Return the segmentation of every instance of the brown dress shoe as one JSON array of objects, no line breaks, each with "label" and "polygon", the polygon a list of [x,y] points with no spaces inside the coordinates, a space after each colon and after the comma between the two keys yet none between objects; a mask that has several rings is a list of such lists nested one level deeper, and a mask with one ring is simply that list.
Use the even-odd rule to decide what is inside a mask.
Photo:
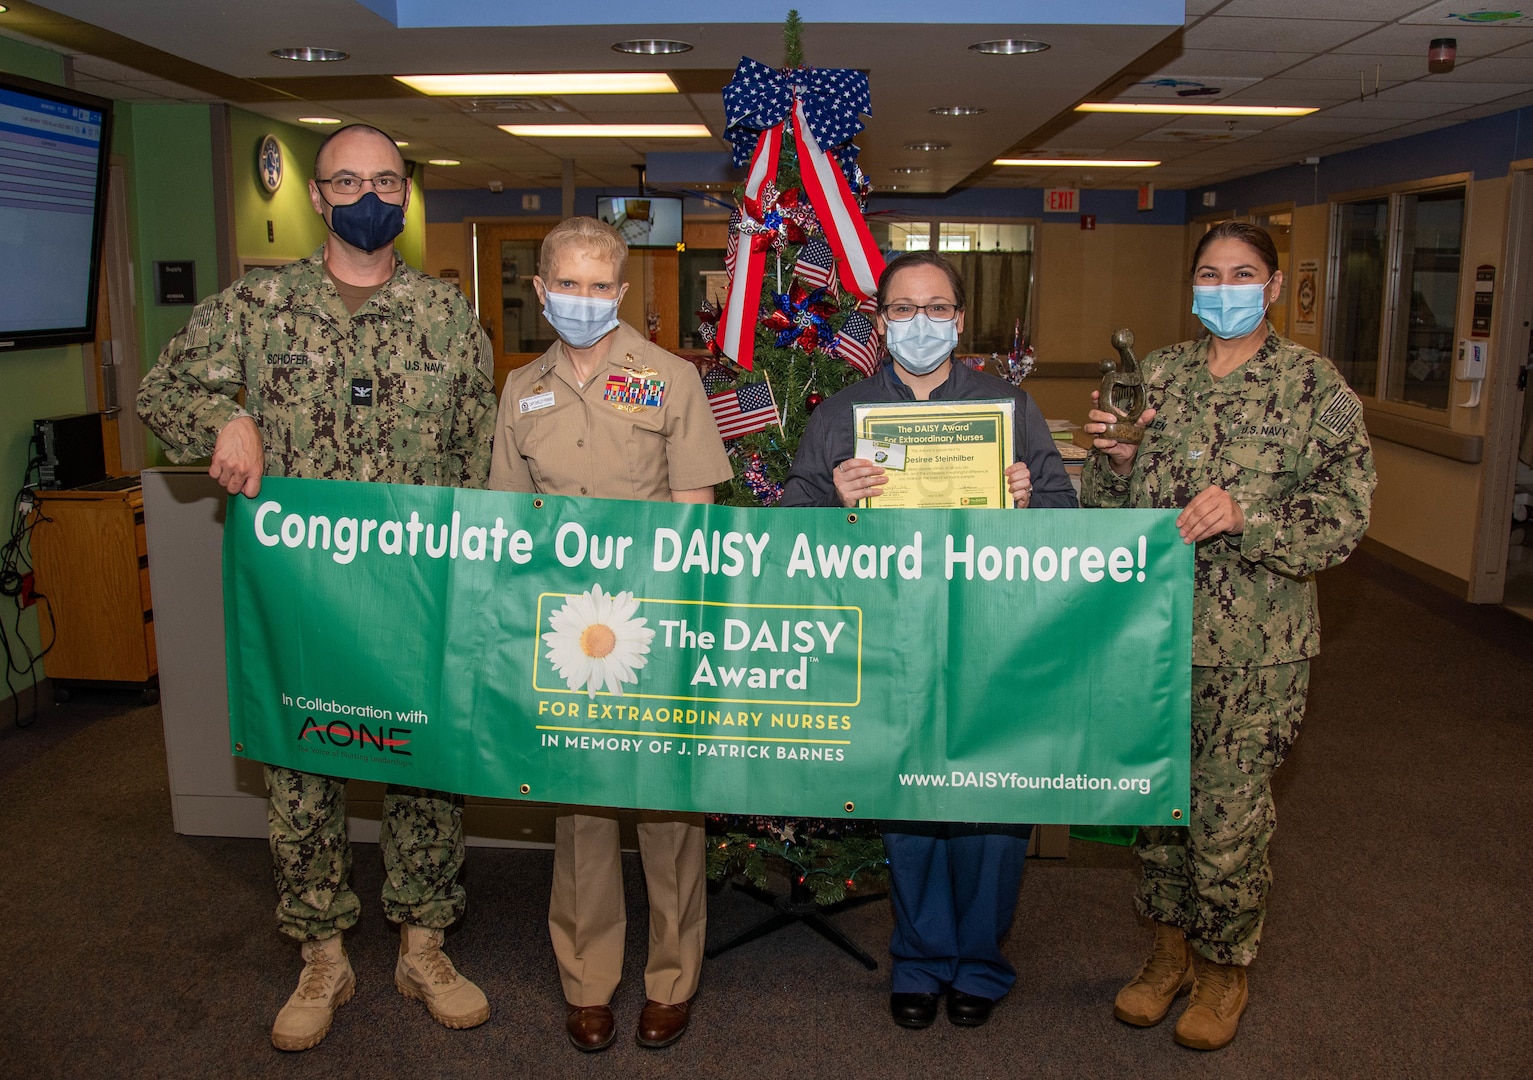
[{"label": "brown dress shoe", "polygon": [[648,1048],[661,1048],[676,1042],[684,1033],[689,1023],[690,1000],[675,1004],[667,1004],[648,999],[640,1015],[637,1033],[638,1045]]},{"label": "brown dress shoe", "polygon": [[614,1039],[615,1025],[611,1009],[606,1005],[579,1007],[567,1004],[566,1032],[570,1041],[577,1049],[586,1052],[594,1052],[606,1049]]}]

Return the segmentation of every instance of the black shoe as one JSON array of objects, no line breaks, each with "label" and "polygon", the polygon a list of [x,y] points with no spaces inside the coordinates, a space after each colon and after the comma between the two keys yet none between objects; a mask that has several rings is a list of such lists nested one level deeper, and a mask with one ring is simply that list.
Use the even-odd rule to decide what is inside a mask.
[{"label": "black shoe", "polygon": [[939,995],[935,993],[890,993],[890,1010],[894,1022],[902,1026],[913,1028],[925,1028],[930,1026],[936,1018]]},{"label": "black shoe", "polygon": [[981,1026],[988,1020],[995,1004],[993,999],[965,993],[951,988],[947,996],[947,1014],[951,1023],[961,1026]]}]

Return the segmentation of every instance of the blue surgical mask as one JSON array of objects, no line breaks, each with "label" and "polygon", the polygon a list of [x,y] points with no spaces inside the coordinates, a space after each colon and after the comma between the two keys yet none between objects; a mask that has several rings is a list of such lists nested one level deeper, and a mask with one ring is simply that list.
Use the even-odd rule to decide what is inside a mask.
[{"label": "blue surgical mask", "polygon": [[403,206],[384,202],[371,190],[353,203],[342,205],[331,204],[330,229],[343,241],[365,252],[371,253],[390,244],[404,229],[405,215]]},{"label": "blue surgical mask", "polygon": [[913,374],[924,375],[936,370],[955,350],[958,339],[957,319],[941,322],[932,321],[924,312],[918,311],[911,319],[903,322],[886,321],[885,344],[891,354],[900,365]]},{"label": "blue surgical mask", "polygon": [[1235,339],[1244,337],[1254,331],[1264,317],[1266,309],[1265,289],[1272,279],[1264,284],[1225,284],[1193,287],[1193,312],[1214,336],[1223,339]]},{"label": "blue surgical mask", "polygon": [[543,315],[563,341],[572,348],[584,349],[593,345],[618,325],[618,299],[602,299],[545,291]]}]

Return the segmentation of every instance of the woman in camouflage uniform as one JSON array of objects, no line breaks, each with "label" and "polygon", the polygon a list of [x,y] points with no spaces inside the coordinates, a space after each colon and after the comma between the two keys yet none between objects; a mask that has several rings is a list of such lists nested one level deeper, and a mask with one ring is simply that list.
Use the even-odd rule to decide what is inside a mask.
[{"label": "woman in camouflage uniform", "polygon": [[1097,450],[1083,475],[1083,506],[1176,508],[1183,542],[1196,544],[1192,694],[1192,794],[1187,827],[1142,827],[1136,844],[1144,873],[1136,897],[1140,911],[1154,922],[1155,942],[1141,973],[1117,995],[1114,1016],[1137,1027],[1159,1024],[1180,992],[1191,987],[1191,1001],[1175,1028],[1181,1044],[1214,1051],[1232,1041],[1248,999],[1246,968],[1256,955],[1270,879],[1266,849],[1276,823],[1269,782],[1298,732],[1308,684],[1308,661],[1319,645],[1313,574],[1344,560],[1366,531],[1375,474],[1359,401],[1329,360],[1274,333],[1264,315],[1281,292],[1282,278],[1271,237],[1255,225],[1224,221],[1205,234],[1193,257],[1194,310],[1210,335],[1157,351],[1143,362],[1148,408],[1137,420],[1144,437],[1139,444],[1105,437],[1114,415],[1094,407],[1085,426]]}]

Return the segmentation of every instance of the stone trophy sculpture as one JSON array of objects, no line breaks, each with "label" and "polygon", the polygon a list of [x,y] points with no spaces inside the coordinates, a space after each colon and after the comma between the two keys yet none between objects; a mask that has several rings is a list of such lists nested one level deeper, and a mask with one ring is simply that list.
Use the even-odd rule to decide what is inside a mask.
[{"label": "stone trophy sculpture", "polygon": [[1141,372],[1132,350],[1135,337],[1128,328],[1120,328],[1113,332],[1109,342],[1120,354],[1120,362],[1105,358],[1100,365],[1103,375],[1098,401],[1098,408],[1112,413],[1118,420],[1106,427],[1102,437],[1120,441],[1138,443],[1142,440],[1143,430],[1134,423],[1148,406]]}]

